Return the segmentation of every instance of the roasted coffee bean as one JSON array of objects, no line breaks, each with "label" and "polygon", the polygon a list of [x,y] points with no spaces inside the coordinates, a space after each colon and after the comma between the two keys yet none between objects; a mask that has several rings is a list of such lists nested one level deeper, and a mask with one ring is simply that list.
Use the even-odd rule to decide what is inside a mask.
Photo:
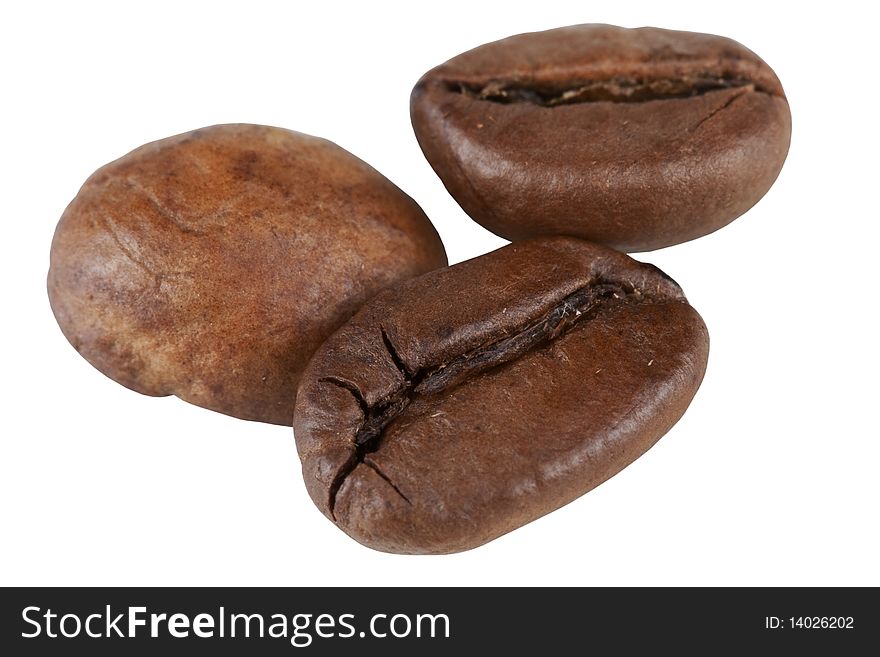
[{"label": "roasted coffee bean", "polygon": [[775,181],[788,151],[791,126],[789,107],[777,76],[759,57],[738,43],[724,37],[651,28],[626,29],[602,25],[583,25],[515,36],[471,50],[428,72],[417,84],[411,98],[412,126],[427,158],[452,195],[472,218],[500,236],[514,240],[536,235],[561,234],[578,236],[631,252],[656,249],[700,237],[726,225],[756,203]]},{"label": "roasted coffee bean", "polygon": [[401,553],[448,553],[476,547],[568,503],[618,472],[652,446],[682,415],[702,381],[708,354],[708,335],[700,316],[687,302],[678,285],[659,270],[611,250],[575,238],[549,237],[518,242],[464,263],[432,272],[380,293],[322,345],[306,369],[296,404],[294,429],[307,489],[319,509],[349,535],[373,549]]},{"label": "roasted coffee bean", "polygon": [[102,372],[131,389],[150,395],[176,395],[190,402],[238,417],[291,425],[295,393],[303,368],[318,345],[368,299],[386,286],[447,264],[440,238],[417,204],[371,167],[329,141],[281,129],[249,125],[227,125],[207,128],[149,144],[94,172],[63,214],[53,240],[48,285],[51,304],[63,332],[80,353]]}]

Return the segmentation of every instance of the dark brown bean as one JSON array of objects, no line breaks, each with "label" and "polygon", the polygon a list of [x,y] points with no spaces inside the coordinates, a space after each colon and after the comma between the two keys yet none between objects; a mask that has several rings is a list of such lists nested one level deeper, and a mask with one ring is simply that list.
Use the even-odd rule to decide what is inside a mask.
[{"label": "dark brown bean", "polygon": [[655,268],[608,249],[573,238],[529,239],[455,266],[435,271],[390,289],[375,297],[317,351],[304,375],[296,406],[294,429],[307,489],[320,510],[353,538],[375,549],[401,553],[447,553],[476,547],[573,500],[618,472],[656,442],[680,418],[702,380],[708,352],[708,337],[703,322],[671,279]]},{"label": "dark brown bean", "polygon": [[779,173],[788,150],[791,126],[789,107],[778,79],[763,61],[743,46],[724,37],[651,28],[626,29],[603,25],[582,25],[515,36],[482,46],[458,56],[427,73],[414,88],[411,103],[413,125],[423,152],[450,192],[473,219],[497,234],[513,240],[546,233],[575,235],[627,251],[650,250],[686,241],[719,229],[746,211],[764,195]]},{"label": "dark brown bean", "polygon": [[94,172],[63,214],[53,241],[48,286],[52,308],[66,337],[91,364],[123,385],[148,395],[175,395],[198,405],[239,417],[290,425],[297,386],[304,366],[317,346],[365,301],[384,287],[447,264],[444,249],[435,231],[417,204],[371,167],[329,141],[281,129],[247,124],[210,127],[149,144]]}]

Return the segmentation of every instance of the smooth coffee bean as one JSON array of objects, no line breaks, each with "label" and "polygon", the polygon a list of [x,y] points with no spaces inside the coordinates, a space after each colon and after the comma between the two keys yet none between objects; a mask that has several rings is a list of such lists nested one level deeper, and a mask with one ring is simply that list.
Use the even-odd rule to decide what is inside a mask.
[{"label": "smooth coffee bean", "polygon": [[81,354],[98,369],[125,386],[148,395],[174,395],[198,405],[238,417],[291,425],[295,395],[303,368],[318,345],[375,293],[390,285],[447,264],[439,236],[417,204],[371,167],[329,141],[281,129],[254,125],[224,125],[207,128],[148,144],[93,173],[63,214],[53,240],[48,285],[50,301],[62,331]]},{"label": "smooth coffee bean", "polygon": [[461,264],[438,270],[391,288],[374,298],[321,346],[306,369],[296,403],[294,430],[307,490],[320,510],[351,537],[375,549],[399,553],[448,553],[476,547],[566,504],[611,477],[651,447],[682,415],[702,381],[708,354],[708,336],[701,318],[686,300],[677,284],[653,266],[639,263],[620,253],[575,238],[553,237],[522,241]]},{"label": "smooth coffee bean", "polygon": [[627,29],[603,25],[582,25],[510,37],[466,52],[428,72],[414,88],[410,105],[414,130],[425,155],[451,194],[473,219],[500,236],[515,240],[537,235],[562,234],[578,236],[631,252],[655,249],[690,240],[715,231],[745,212],[767,192],[779,173],[789,148],[791,120],[788,104],[777,76],[759,57],[735,41],[717,36],[649,28]]}]

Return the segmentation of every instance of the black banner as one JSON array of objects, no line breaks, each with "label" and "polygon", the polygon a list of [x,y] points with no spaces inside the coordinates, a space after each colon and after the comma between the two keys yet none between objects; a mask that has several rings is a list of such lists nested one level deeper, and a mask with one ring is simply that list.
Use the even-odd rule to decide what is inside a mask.
[{"label": "black banner", "polygon": [[866,647],[880,645],[880,608],[875,589],[807,588],[779,589],[656,589],[512,588],[508,589],[416,588],[283,588],[265,589],[241,588],[174,589],[160,588],[2,589],[0,655],[88,654],[93,655],[148,654],[175,655],[214,654],[315,654],[450,655],[452,650],[485,648],[517,655],[563,647],[584,655],[598,649],[624,655],[649,645],[676,654],[713,654],[737,649],[806,650],[838,655],[863,654]]}]

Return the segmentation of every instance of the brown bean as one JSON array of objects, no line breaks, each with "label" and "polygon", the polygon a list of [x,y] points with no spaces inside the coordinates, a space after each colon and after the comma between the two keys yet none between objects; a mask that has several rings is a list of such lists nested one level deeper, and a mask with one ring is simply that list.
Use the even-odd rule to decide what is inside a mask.
[{"label": "brown bean", "polygon": [[686,301],[679,287],[659,270],[611,250],[573,238],[528,239],[458,265],[432,272],[383,292],[367,304],[317,351],[305,372],[295,410],[294,429],[307,489],[320,510],[353,538],[375,549],[403,553],[447,553],[476,547],[573,500],[615,474],[649,448],[680,418],[702,380],[708,353],[708,336],[701,318]]},{"label": "brown bean", "polygon": [[66,337],[91,364],[123,385],[148,395],[174,394],[189,402],[238,417],[290,425],[293,401],[302,370],[315,348],[366,300],[389,285],[447,264],[445,254],[436,232],[417,204],[371,167],[329,141],[277,128],[249,125],[226,125],[206,128],[145,145],[93,173],[63,214],[53,240],[48,284],[51,306]]},{"label": "brown bean", "polygon": [[742,45],[724,37],[651,28],[627,29],[604,25],[582,25],[510,37],[466,52],[428,72],[413,89],[411,104],[413,126],[423,152],[449,191],[472,218],[496,234],[514,240],[536,235],[563,234],[578,236],[626,251],[645,251],[684,242],[715,231],[745,212],[765,194],[779,173],[788,150],[791,127],[789,107],[779,81],[768,65]]}]

